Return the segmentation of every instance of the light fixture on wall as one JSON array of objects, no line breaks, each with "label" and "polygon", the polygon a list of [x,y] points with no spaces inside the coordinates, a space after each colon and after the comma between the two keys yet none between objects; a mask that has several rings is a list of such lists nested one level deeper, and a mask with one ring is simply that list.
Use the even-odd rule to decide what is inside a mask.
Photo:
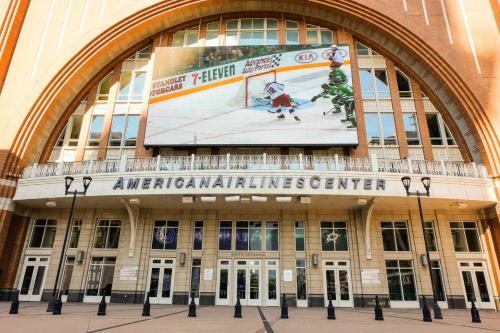
[{"label": "light fixture on wall", "polygon": [[292,197],[290,196],[277,196],[276,199],[277,202],[280,203],[290,203],[292,201]]},{"label": "light fixture on wall", "polygon": [[181,252],[179,256],[179,261],[180,265],[184,265],[186,261],[186,254],[185,252]]},{"label": "light fixture on wall", "polygon": [[194,197],[192,196],[183,196],[182,199],[182,203],[185,204],[193,203],[194,201]]},{"label": "light fixture on wall", "polygon": [[368,202],[369,201],[365,198],[358,198],[357,203],[358,205],[363,206],[367,204]]},{"label": "light fixture on wall", "polygon": [[422,266],[427,267],[428,265],[428,263],[427,256],[423,254],[423,255],[420,256],[420,261],[421,259]]},{"label": "light fixture on wall", "polygon": [[51,208],[55,208],[57,206],[57,202],[55,201],[47,201],[46,204],[47,207]]},{"label": "light fixture on wall", "polygon": [[303,204],[310,204],[311,202],[311,197],[307,196],[301,196],[300,199],[300,203]]},{"label": "light fixture on wall", "polygon": [[130,205],[132,205],[136,206],[140,205],[140,199],[138,198],[130,198],[129,201]]},{"label": "light fixture on wall", "polygon": [[207,202],[211,203],[216,202],[216,197],[214,196],[201,196],[200,198],[202,203],[203,202]]},{"label": "light fixture on wall", "polygon": [[456,202],[450,205],[450,206],[454,208],[461,209],[465,209],[469,206],[466,203],[462,202]]},{"label": "light fixture on wall", "polygon": [[312,262],[313,266],[317,266],[318,264],[318,254],[314,253],[316,254],[312,254]]},{"label": "light fixture on wall", "polygon": [[225,199],[226,202],[236,202],[240,201],[240,196],[238,195],[234,195],[230,196],[226,196]]},{"label": "light fixture on wall", "polygon": [[254,195],[250,197],[253,202],[267,202],[267,197],[265,196],[261,196]]}]

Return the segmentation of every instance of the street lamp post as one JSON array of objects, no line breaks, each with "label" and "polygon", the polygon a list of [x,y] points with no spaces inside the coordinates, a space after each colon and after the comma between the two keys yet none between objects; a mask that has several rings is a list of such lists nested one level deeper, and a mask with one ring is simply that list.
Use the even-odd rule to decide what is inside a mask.
[{"label": "street lamp post", "polygon": [[54,285],[51,297],[48,304],[47,312],[57,312],[54,314],[59,314],[63,303],[59,303],[60,299],[56,297],[56,293],[59,281],[59,277],[62,265],[64,259],[67,241],[72,219],[77,195],[86,195],[89,186],[93,178],[87,176],[83,178],[83,184],[84,188],[83,191],[74,190],[72,191],[69,190],[74,178],[66,175],[65,180],[65,195],[72,194],[72,202],[66,228],[65,235],[58,266]]},{"label": "street lamp post", "polygon": [[[433,306],[434,316],[435,319],[443,319],[441,311],[437,301],[435,286],[433,277],[432,272],[432,267],[429,252],[426,236],[424,219],[421,202],[421,197],[423,196],[430,197],[430,185],[431,181],[430,177],[422,177],[421,181],[426,191],[425,193],[421,193],[420,191],[410,192],[411,177],[407,176],[400,178],[406,191],[407,196],[417,196],[420,219],[424,240],[427,262],[432,289],[434,304]],[[423,301],[425,304],[425,295]],[[426,307],[426,304],[423,306]]]}]

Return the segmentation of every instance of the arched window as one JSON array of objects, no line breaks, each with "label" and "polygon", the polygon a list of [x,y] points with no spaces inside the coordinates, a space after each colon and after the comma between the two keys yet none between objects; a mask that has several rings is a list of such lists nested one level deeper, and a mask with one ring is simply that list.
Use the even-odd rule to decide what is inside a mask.
[{"label": "arched window", "polygon": [[228,20],[226,24],[226,36],[225,43],[227,46],[242,45],[279,45],[278,36],[278,19],[262,18],[245,18],[243,19],[236,19]]}]

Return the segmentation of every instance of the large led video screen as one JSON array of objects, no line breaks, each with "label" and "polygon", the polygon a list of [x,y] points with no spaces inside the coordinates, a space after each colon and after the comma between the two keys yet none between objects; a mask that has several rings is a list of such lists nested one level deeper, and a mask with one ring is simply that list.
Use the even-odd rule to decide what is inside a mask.
[{"label": "large led video screen", "polygon": [[297,45],[293,46],[239,46],[217,47],[160,47],[155,50],[152,84],[150,91],[145,146],[172,146],[187,145],[192,146],[299,145],[357,145],[357,133],[349,52],[348,45],[328,46]]}]

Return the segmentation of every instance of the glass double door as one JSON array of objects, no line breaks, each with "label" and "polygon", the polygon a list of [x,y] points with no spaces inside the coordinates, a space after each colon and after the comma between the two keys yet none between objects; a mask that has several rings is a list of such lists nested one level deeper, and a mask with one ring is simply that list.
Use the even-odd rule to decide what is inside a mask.
[{"label": "glass double door", "polygon": [[172,298],[173,294],[175,261],[174,259],[151,259],[151,262],[147,289],[150,293],[150,303],[155,304],[172,304]]},{"label": "glass double door", "polygon": [[217,305],[235,305],[239,295],[241,305],[254,306],[279,306],[279,279],[278,260],[219,260],[216,302]]},{"label": "glass double door", "polygon": [[41,299],[43,288],[47,270],[49,259],[48,257],[26,257],[24,263],[22,271],[21,278],[19,282],[19,291],[20,289],[19,300],[22,301],[40,301]]},{"label": "glass double door", "polygon": [[325,261],[324,264],[323,276],[324,286],[324,303],[327,307],[330,299],[331,299],[334,306],[341,307],[353,307],[353,301],[349,261],[342,260],[340,261]]},{"label": "glass double door", "polygon": [[474,301],[477,307],[486,309],[489,308],[495,309],[494,302],[491,291],[491,286],[487,271],[484,262],[460,262],[460,271],[467,307],[470,308],[472,304],[471,302]]}]

